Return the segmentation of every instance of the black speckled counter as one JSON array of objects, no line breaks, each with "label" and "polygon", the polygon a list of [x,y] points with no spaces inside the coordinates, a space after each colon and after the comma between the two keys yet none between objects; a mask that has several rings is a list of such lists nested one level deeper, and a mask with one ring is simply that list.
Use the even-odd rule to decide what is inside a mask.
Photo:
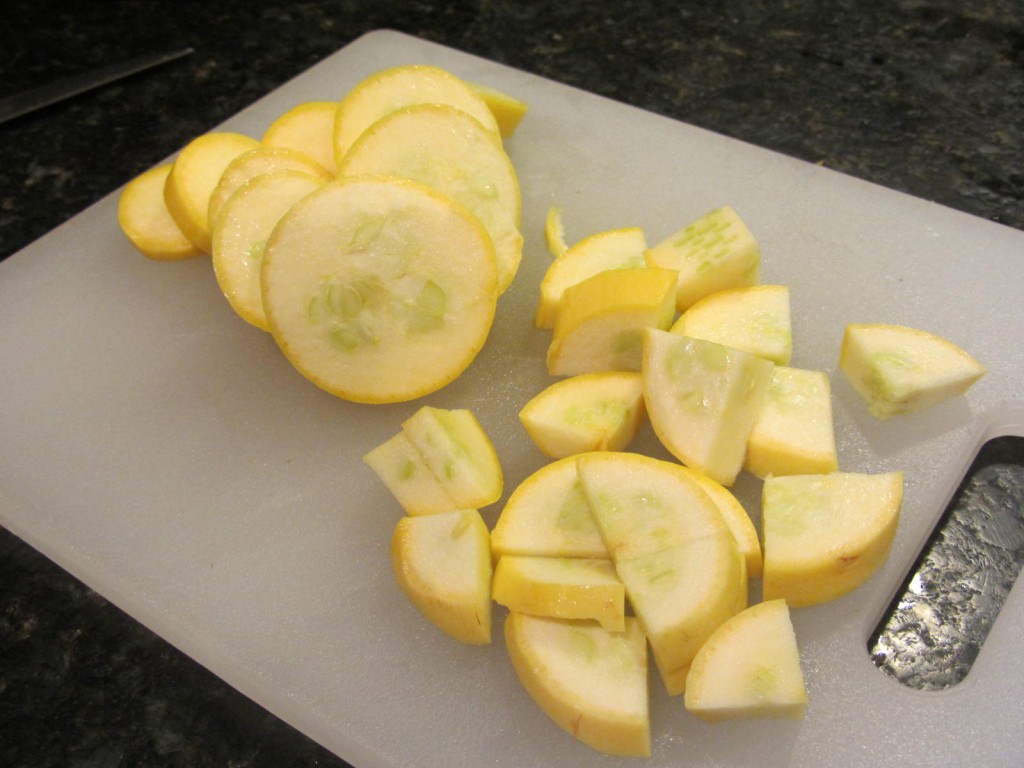
[{"label": "black speckled counter", "polygon": [[[0,258],[10,255],[213,126],[369,30],[392,28],[558,80],[1024,230],[1024,6],[1016,0],[864,2],[577,2],[545,3],[334,1],[292,3],[204,2],[117,2],[71,4],[46,0],[14,0],[6,4],[0,31],[0,97],[73,72],[161,48],[193,47],[191,56],[0,126]],[[0,531],[0,766],[324,766],[345,764],[254,705],[5,531]]]}]

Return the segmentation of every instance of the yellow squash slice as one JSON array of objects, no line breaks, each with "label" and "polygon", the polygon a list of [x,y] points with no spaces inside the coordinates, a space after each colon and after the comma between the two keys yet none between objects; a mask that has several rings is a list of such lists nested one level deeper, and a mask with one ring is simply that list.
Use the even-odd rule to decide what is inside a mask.
[{"label": "yellow squash slice", "polygon": [[488,529],[478,511],[469,509],[427,515],[402,517],[394,529],[391,545],[392,567],[399,586],[417,609],[436,626],[453,638],[470,645],[485,645],[491,642],[492,601],[491,596],[492,564],[489,548]]},{"label": "yellow squash slice", "polygon": [[412,179],[450,197],[476,215],[486,228],[493,241],[499,269],[499,290],[504,291],[512,281],[521,261],[523,239],[519,229],[521,204],[518,181],[510,160],[495,136],[467,113],[442,105],[418,105],[390,113],[367,129],[353,145],[339,167],[339,176],[346,177],[370,174],[387,174]]},{"label": "yellow squash slice", "polygon": [[673,333],[716,342],[723,345],[747,351],[768,359],[779,365],[788,365],[792,355],[792,337],[789,290],[785,285],[757,285],[717,291],[702,298],[686,310],[670,329]]},{"label": "yellow squash slice", "polygon": [[492,242],[478,219],[447,198],[419,184],[390,176],[331,181],[298,203],[279,223],[267,243],[261,275],[263,302],[269,328],[286,357],[306,378],[339,397],[361,402],[396,402],[414,399],[440,389],[462,373],[483,346],[492,323],[497,303],[497,269]]},{"label": "yellow squash slice", "polygon": [[184,234],[197,248],[208,254],[211,250],[211,223],[208,216],[210,199],[224,171],[235,158],[247,151],[259,146],[259,142],[251,137],[231,132],[211,132],[195,138],[184,147],[174,162],[164,188],[165,203],[171,215]]},{"label": "yellow squash slice", "polygon": [[452,106],[473,116],[500,139],[500,129],[492,111],[486,102],[473,87],[450,72],[430,65],[415,64],[398,66],[382,70],[364,79],[347,93],[338,106],[333,132],[334,154],[339,167],[349,149],[362,132],[379,119],[395,110],[419,104],[440,104]]},{"label": "yellow squash slice", "polygon": [[681,462],[706,474],[724,486],[731,486],[742,468],[749,436],[761,408],[772,377],[773,363],[753,354],[705,340],[692,338],[648,328],[644,337],[643,377],[645,402],[649,420],[661,443]]},{"label": "yellow squash slice", "polygon": [[540,286],[540,297],[534,324],[539,328],[554,328],[561,300],[566,289],[605,270],[645,266],[643,254],[647,244],[642,230],[636,226],[597,233],[581,240],[558,255],[546,271]]},{"label": "yellow squash slice", "polygon": [[576,376],[556,382],[543,390],[526,403],[519,414],[520,420],[532,440],[544,454],[551,458],[560,458],[593,450],[622,450],[634,439],[644,419],[643,385],[640,373],[631,371],[605,371]]},{"label": "yellow squash slice", "polygon": [[269,147],[283,147],[300,151],[311,158],[333,175],[336,171],[336,162],[334,154],[333,139],[334,124],[339,102],[331,101],[309,101],[297,105],[275,119],[267,129],[262,138],[262,143]]},{"label": "yellow squash slice", "polygon": [[681,313],[703,297],[720,290],[755,285],[759,283],[760,249],[758,243],[734,209],[727,206],[709,212],[646,251],[645,257],[649,265],[677,270],[679,275],[677,291],[677,308]]},{"label": "yellow squash slice", "polygon": [[538,705],[556,724],[588,746],[611,755],[634,757],[648,757],[651,751],[646,642],[642,629],[634,618],[627,619],[625,632],[611,632],[594,623],[569,621],[510,612],[504,624],[504,634],[512,665],[522,685]]},{"label": "yellow squash slice", "polygon": [[295,203],[321,186],[324,178],[293,170],[279,170],[258,175],[241,186],[223,205],[212,235],[212,262],[217,282],[232,307],[243,320],[262,330],[268,330],[262,299],[260,275],[266,241],[276,224]]},{"label": "yellow squash slice", "polygon": [[687,679],[685,702],[687,710],[710,723],[730,719],[773,718],[802,718],[806,709],[807,697],[795,634],[786,602],[777,598],[751,606],[723,623],[707,641],[695,659]]},{"label": "yellow squash slice", "polygon": [[553,376],[573,376],[585,373],[614,370],[639,371],[641,367],[644,329],[653,327],[667,333],[674,313],[673,301],[676,273],[670,270],[644,267],[602,271],[568,288],[563,296],[547,357],[547,372]]},{"label": "yellow squash slice", "polygon": [[400,431],[365,454],[363,460],[386,486],[408,515],[414,516],[439,513],[459,509],[460,505],[456,504],[447,493],[436,476],[427,465],[425,460],[404,431]]},{"label": "yellow squash slice", "polygon": [[520,483],[509,497],[493,529],[491,543],[495,558],[510,555],[529,555],[555,557],[609,558],[609,554],[594,520],[578,479],[575,455],[544,465]]},{"label": "yellow squash slice", "polygon": [[483,427],[469,409],[446,409],[429,406],[424,406],[402,423],[402,429],[448,496],[461,508],[480,508],[499,500],[503,490],[503,474],[499,459],[492,443]]},{"label": "yellow squash slice", "polygon": [[610,559],[599,559],[506,555],[499,559],[493,576],[492,595],[496,602],[516,612],[567,619],[589,619],[597,621],[608,630],[622,632],[625,627],[625,591]]},{"label": "yellow squash slice", "polygon": [[872,415],[880,419],[920,411],[963,394],[987,372],[986,367],[957,345],[942,337],[924,330],[898,325],[874,323],[851,323],[846,326],[840,351],[839,366],[853,387],[867,404]]},{"label": "yellow squash slice", "polygon": [[832,410],[830,380],[825,372],[778,365],[774,369],[771,383],[748,440],[744,468],[756,476],[828,473],[838,471],[838,458]]},{"label": "yellow squash slice", "polygon": [[198,256],[202,252],[185,236],[169,212],[164,199],[164,188],[172,165],[168,163],[147,170],[129,182],[122,191],[118,207],[118,219],[121,229],[132,244],[147,257],[158,260],[172,260]]},{"label": "yellow squash slice", "polygon": [[815,605],[845,595],[868,580],[885,561],[897,531],[903,495],[903,473],[898,471],[876,474],[836,472],[823,475],[797,475],[766,478],[763,488],[762,513],[764,547],[763,596],[765,600],[782,598],[792,607]]},{"label": "yellow squash slice", "polygon": [[260,146],[246,152],[231,161],[223,173],[210,198],[208,210],[208,219],[211,231],[216,228],[218,216],[223,205],[246,182],[259,175],[280,170],[293,170],[317,177],[324,181],[330,180],[331,176],[327,171],[310,157],[294,149]]}]

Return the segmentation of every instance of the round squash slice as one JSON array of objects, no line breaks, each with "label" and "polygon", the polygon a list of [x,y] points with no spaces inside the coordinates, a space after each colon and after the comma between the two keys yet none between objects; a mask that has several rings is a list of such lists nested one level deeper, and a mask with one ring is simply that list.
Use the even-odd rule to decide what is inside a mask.
[{"label": "round squash slice", "polygon": [[361,133],[382,117],[397,109],[419,104],[445,104],[471,114],[500,139],[500,128],[485,100],[468,84],[452,73],[434,66],[419,64],[396,66],[379,71],[367,77],[350,90],[339,103],[333,128],[333,143],[336,161],[339,165],[353,143]]},{"label": "round squash slice", "polygon": [[330,182],[303,199],[282,218],[268,239],[261,272],[262,297],[269,330],[289,361],[307,378],[330,393],[354,401],[372,403],[407,401],[438,390],[462,373],[483,346],[494,318],[498,293],[496,260],[491,239],[477,218],[450,199],[417,183],[393,177],[363,177]]},{"label": "round squash slice", "polygon": [[424,104],[393,111],[364,131],[338,166],[338,175],[343,177],[370,174],[389,174],[418,181],[452,198],[475,214],[481,221],[493,239],[499,270],[499,290],[504,291],[512,281],[520,264],[523,241],[519,228],[521,203],[519,184],[514,169],[497,136],[469,114],[445,105]]}]

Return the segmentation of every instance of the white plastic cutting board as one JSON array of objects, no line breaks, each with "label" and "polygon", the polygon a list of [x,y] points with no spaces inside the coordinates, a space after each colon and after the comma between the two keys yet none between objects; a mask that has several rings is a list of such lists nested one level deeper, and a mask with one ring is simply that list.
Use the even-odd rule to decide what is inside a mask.
[{"label": "white plastic cutting board", "polygon": [[[217,290],[207,259],[157,264],[134,253],[117,229],[115,193],[0,265],[0,522],[237,688],[358,767],[615,765],[557,729],[518,686],[501,643],[500,610],[490,648],[460,647],[423,620],[398,592],[389,569],[389,537],[401,511],[359,459],[423,403],[474,410],[504,460],[507,492],[545,462],[518,424],[517,410],[549,381],[543,361],[549,335],[531,327],[539,281],[550,259],[542,235],[548,206],[562,206],[569,241],[612,227],[638,225],[653,244],[714,206],[734,205],[763,245],[762,281],[791,286],[796,366],[827,369],[832,376],[840,466],[851,471],[906,471],[904,515],[890,560],[866,586],[833,604],[794,612],[811,703],[804,721],[705,725],[687,714],[652,675],[653,766],[1018,765],[1024,737],[1024,588],[1014,589],[968,679],[951,690],[929,693],[906,690],[871,665],[866,640],[981,442],[998,433],[1024,434],[1024,233],[403,35],[385,31],[366,35],[222,125],[258,137],[273,118],[303,100],[338,99],[366,74],[400,63],[431,63],[521,97],[531,110],[508,146],[522,184],[525,257],[514,287],[503,297],[488,346],[462,379],[421,402],[383,407],[352,405],[320,392],[291,369],[268,336],[237,319]],[[991,368],[969,395],[925,413],[886,422],[874,421],[834,367],[844,324],[848,321],[894,322],[925,328],[958,342]],[[758,483],[745,476],[735,490],[757,516]],[[662,455],[648,428],[633,448]],[[492,525],[501,504],[483,510]]]}]

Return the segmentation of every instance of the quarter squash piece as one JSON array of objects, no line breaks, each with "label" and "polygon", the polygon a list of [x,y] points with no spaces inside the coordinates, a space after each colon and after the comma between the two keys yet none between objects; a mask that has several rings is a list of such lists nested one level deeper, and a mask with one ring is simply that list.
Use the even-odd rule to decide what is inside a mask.
[{"label": "quarter squash piece", "polygon": [[148,169],[127,183],[121,193],[118,204],[118,222],[124,234],[136,249],[149,258],[157,260],[175,260],[197,256],[202,253],[184,234],[168,210],[164,197],[164,187],[172,166],[167,163]]},{"label": "quarter squash piece", "polygon": [[643,632],[635,618],[627,618],[625,632],[611,632],[592,622],[569,621],[510,612],[505,620],[504,635],[512,665],[522,685],[537,704],[557,725],[593,749],[615,756],[645,757],[651,754],[646,642]]},{"label": "quarter squash piece", "polygon": [[437,478],[429,468],[421,455],[404,432],[399,432],[364,455],[363,460],[385,485],[407,513],[413,516],[451,511],[460,508],[446,492]]},{"label": "quarter squash piece", "polygon": [[609,371],[581,375],[555,382],[533,397],[520,411],[519,417],[529,436],[544,454],[552,458],[561,458],[575,454],[598,450],[622,450],[633,440],[643,420],[644,412],[642,381],[639,372]]},{"label": "quarter squash piece", "polygon": [[445,409],[429,406],[423,406],[402,423],[402,430],[449,497],[461,508],[480,508],[499,500],[503,490],[503,475],[498,456],[487,434],[473,413],[466,409]]},{"label": "quarter squash piece", "polygon": [[749,436],[744,467],[756,476],[830,473],[839,470],[832,411],[830,382],[825,372],[801,369],[784,366],[776,366],[762,406]]},{"label": "quarter squash piece", "polygon": [[719,627],[705,643],[695,659],[688,675],[684,702],[688,711],[711,723],[729,719],[775,718],[801,719],[806,709],[807,697],[795,634],[786,601],[778,599],[756,604],[733,616]]},{"label": "quarter squash piece", "polygon": [[839,357],[839,366],[859,395],[864,399],[873,415],[881,419],[922,410],[963,394],[986,373],[986,368],[965,351],[948,340],[930,332],[898,325],[851,323],[846,327]]},{"label": "quarter squash piece", "polygon": [[576,456],[576,463],[580,484],[594,520],[611,557],[616,563],[657,552],[690,541],[718,535],[732,536],[717,507],[690,474],[676,463],[630,452],[595,452]]},{"label": "quarter squash piece", "polygon": [[284,169],[261,174],[244,183],[221,207],[212,232],[212,263],[217,282],[232,307],[241,318],[252,325],[266,331],[268,327],[263,305],[260,275],[266,242],[277,223],[290,208],[324,183],[324,177],[311,175],[307,172]]},{"label": "quarter squash piece", "polygon": [[760,245],[733,208],[727,206],[709,212],[652,247],[645,254],[646,262],[652,266],[676,270],[678,274],[677,309],[682,313],[701,298],[717,291],[759,284]]},{"label": "quarter squash piece", "polygon": [[334,155],[339,168],[352,143],[371,125],[392,111],[419,104],[441,104],[450,106],[469,114],[500,139],[500,130],[494,115],[483,98],[467,83],[448,71],[431,65],[416,64],[397,66],[381,70],[365,78],[348,92],[339,104],[333,130]]},{"label": "quarter squash piece", "polygon": [[425,617],[447,634],[461,642],[472,645],[485,645],[491,642],[491,621],[492,609],[491,590],[492,568],[486,525],[477,510],[468,509],[413,517],[402,517],[394,529],[391,546],[392,564],[396,579],[401,589]]},{"label": "quarter squash piece", "polygon": [[524,479],[511,493],[494,526],[491,538],[492,550],[496,558],[511,555],[529,555],[555,557],[610,558],[593,517],[579,481],[576,466],[576,456],[571,456],[545,465]]},{"label": "quarter squash piece", "polygon": [[281,147],[300,151],[315,161],[332,175],[336,172],[336,162],[334,154],[333,137],[334,123],[338,108],[338,101],[309,101],[297,105],[281,115],[272,122],[262,137],[262,145],[269,147]]},{"label": "quarter squash piece", "polygon": [[211,253],[211,223],[208,216],[210,199],[225,169],[236,157],[260,145],[255,138],[232,132],[211,132],[195,138],[185,146],[174,161],[166,181],[164,191],[165,203],[172,217],[189,241],[204,253]]},{"label": "quarter squash piece", "polygon": [[676,275],[673,271],[644,267],[602,271],[566,289],[562,299],[547,357],[547,372],[553,376],[572,376],[585,373],[614,370],[640,371],[643,331],[652,327],[666,332],[674,314],[673,298]]},{"label": "quarter squash piece", "polygon": [[326,391],[349,400],[375,403],[408,401],[440,389],[461,374],[482,348],[493,321],[497,299],[497,269],[492,242],[478,219],[439,193],[407,180],[379,177],[331,181],[296,204],[276,226],[266,246],[261,275],[262,297],[268,325],[278,346],[300,373]]},{"label": "quarter squash piece", "polygon": [[706,296],[689,307],[678,319],[670,329],[673,333],[717,342],[726,346],[744,350],[768,359],[779,365],[788,365],[792,356],[792,335],[790,311],[789,288],[783,285],[757,285],[718,291]]},{"label": "quarter squash piece", "polygon": [[903,486],[902,471],[874,474],[836,472],[825,475],[798,475],[766,478],[762,494],[762,516],[764,545],[763,596],[764,600],[783,599],[792,607],[810,606],[832,600],[850,592],[868,580],[885,561],[896,533],[901,509]]},{"label": "quarter squash piece", "polygon": [[491,237],[498,263],[498,289],[504,292],[515,276],[521,259],[523,239],[519,230],[521,201],[517,176],[510,160],[495,135],[469,114],[445,105],[421,104],[393,111],[367,128],[352,145],[338,167],[338,176],[393,175],[417,181],[451,198],[478,217]]},{"label": "quarter squash piece", "polygon": [[664,446],[684,464],[704,473],[724,486],[731,486],[743,466],[748,439],[772,378],[773,363],[751,353],[727,347],[714,342],[682,336],[661,330],[647,329],[644,337],[643,366],[644,396],[649,419],[655,432]]},{"label": "quarter squash piece", "polygon": [[622,632],[625,628],[625,590],[610,560],[576,558],[505,555],[499,559],[493,576],[492,595],[496,602],[515,612],[566,619],[592,619],[608,630]]},{"label": "quarter squash piece", "polygon": [[[600,272],[611,269],[633,268],[645,266],[643,255],[647,243],[641,228],[630,227],[601,232],[587,237],[561,252],[547,269],[540,285],[540,298],[535,319],[535,327],[550,329],[554,327],[563,295],[566,289]],[[554,249],[561,248],[556,239]]]}]

